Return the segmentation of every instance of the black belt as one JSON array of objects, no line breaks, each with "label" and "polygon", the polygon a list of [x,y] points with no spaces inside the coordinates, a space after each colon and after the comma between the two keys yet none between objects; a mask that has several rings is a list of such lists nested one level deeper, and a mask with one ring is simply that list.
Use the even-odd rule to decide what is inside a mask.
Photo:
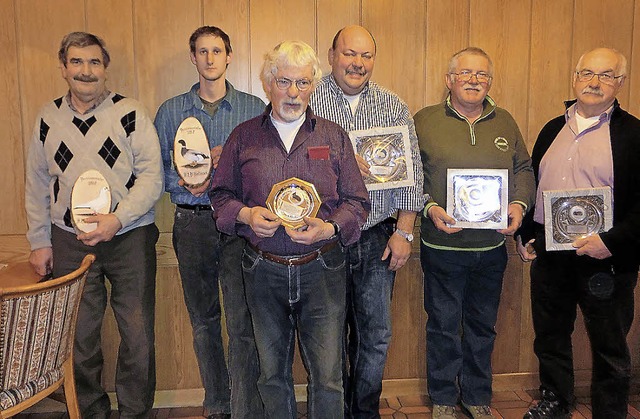
[{"label": "black belt", "polygon": [[306,264],[315,260],[322,254],[326,253],[332,249],[338,244],[338,239],[322,246],[321,248],[303,255],[291,257],[285,257],[262,251],[254,245],[248,242],[248,246],[265,259],[279,264],[291,266],[297,266]]},{"label": "black belt", "polygon": [[198,212],[201,211],[212,211],[212,207],[209,205],[196,205],[180,204],[176,204],[177,207],[182,209],[194,211]]}]

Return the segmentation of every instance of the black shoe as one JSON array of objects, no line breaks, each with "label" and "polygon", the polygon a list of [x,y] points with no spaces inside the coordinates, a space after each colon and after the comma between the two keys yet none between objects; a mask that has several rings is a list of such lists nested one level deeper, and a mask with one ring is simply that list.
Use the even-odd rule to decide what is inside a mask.
[{"label": "black shoe", "polygon": [[571,413],[568,405],[552,392],[544,389],[541,392],[541,399],[535,406],[531,407],[523,417],[523,419],[571,419]]},{"label": "black shoe", "polygon": [[215,413],[207,416],[207,419],[230,419],[231,417],[231,415],[230,414],[220,413]]}]

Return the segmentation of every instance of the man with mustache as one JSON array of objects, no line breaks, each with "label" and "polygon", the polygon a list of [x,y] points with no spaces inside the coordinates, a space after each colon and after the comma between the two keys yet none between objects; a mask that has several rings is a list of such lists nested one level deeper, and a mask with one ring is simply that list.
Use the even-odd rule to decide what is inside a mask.
[{"label": "man with mustache", "polygon": [[[347,364],[345,368],[345,416],[350,417],[379,417],[379,401],[382,389],[382,381],[391,335],[391,301],[396,271],[406,264],[411,255],[415,217],[424,205],[420,156],[413,122],[407,104],[395,94],[371,81],[376,54],[375,40],[368,30],[360,26],[348,26],[338,31],[328,52],[328,59],[333,71],[321,80],[311,99],[311,106],[317,114],[337,123],[346,130],[373,130],[383,127],[406,128],[409,133],[413,170],[410,186],[368,191],[372,208],[359,240],[348,248],[347,295]],[[370,167],[365,159],[356,154],[362,177],[370,176]]]},{"label": "man with mustache", "polygon": [[[347,133],[334,123],[314,115],[307,103],[321,75],[320,64],[312,47],[301,41],[285,41],[266,54],[260,78],[270,103],[263,114],[235,127],[224,147],[214,178],[210,196],[219,231],[228,234],[236,233],[248,240],[242,259],[248,305],[252,317],[261,370],[258,386],[268,418],[297,418],[297,411],[291,370],[295,338],[297,334],[304,363],[309,375],[307,411],[310,418],[342,418],[343,402],[341,355],[345,307],[345,257],[343,248],[357,241],[369,210],[370,204]],[[265,207],[273,186],[293,177],[313,184],[322,203],[315,217],[303,217],[304,226],[296,228],[284,224],[280,216]],[[279,195],[286,195],[292,189],[282,189]]]},{"label": "man with mustache", "polygon": [[[640,172],[637,167],[640,160],[640,121],[622,109],[616,99],[626,79],[626,58],[618,51],[607,48],[597,48],[582,55],[575,69],[573,84],[576,100],[566,102],[566,113],[547,123],[540,132],[532,152],[532,159],[538,187],[534,211],[530,212],[517,237],[518,251],[524,261],[531,261],[531,297],[533,325],[535,333],[534,350],[539,360],[541,400],[525,414],[524,419],[551,418],[569,418],[574,400],[574,378],[571,337],[576,317],[576,306],[580,306],[591,345],[593,365],[591,396],[593,419],[626,418],[631,374],[630,354],[626,340],[634,315],[634,293],[640,261]],[[547,251],[545,247],[545,218],[542,192],[549,190],[567,190],[610,186],[613,197],[613,227],[608,231],[579,238],[571,244],[576,250]]]},{"label": "man with mustache", "polygon": [[[176,204],[173,231],[173,241],[183,287],[185,304],[189,313],[194,337],[194,348],[205,393],[204,403],[205,415],[212,419],[232,416],[236,419],[258,419],[264,415],[256,384],[259,372],[257,356],[249,312],[247,307],[240,262],[244,241],[235,235],[221,235],[216,228],[209,198],[206,193],[210,188],[210,180],[197,187],[186,186],[174,168],[172,156],[175,135],[182,121],[192,116],[200,120],[211,149],[214,171],[224,143],[233,129],[239,124],[262,113],[265,105],[259,98],[236,90],[226,79],[227,68],[233,57],[229,36],[216,26],[204,26],[195,30],[189,38],[190,58],[198,73],[199,80],[188,92],[172,98],[162,104],[154,120],[159,135],[165,176],[165,190],[170,193],[172,202]],[[219,283],[222,290],[229,343],[228,373],[221,333],[221,314]]]},{"label": "man with mustache", "polygon": [[[109,418],[112,405],[101,383],[103,360],[100,333],[107,302],[106,277],[111,284],[110,300],[121,337],[116,368],[116,391],[121,418],[143,418],[148,416],[153,405],[155,386],[155,358],[154,325],[156,259],[155,245],[159,232],[154,223],[154,205],[162,194],[163,180],[159,146],[156,131],[144,108],[139,102],[109,91],[105,85],[110,57],[103,41],[95,35],[83,32],[73,32],[63,38],[58,54],[62,76],[68,83],[69,93],[43,106],[35,124],[27,162],[25,203],[29,226],[27,237],[31,246],[30,261],[38,274],[52,273],[54,277],[66,274],[77,268],[86,253],[95,253],[97,258],[88,275],[79,310],[74,350],[74,366],[78,401],[83,418]],[[97,223],[97,229],[88,233],[76,233],[71,222],[70,207],[71,189],[80,175],[90,169],[95,169],[105,177],[110,187],[112,202],[110,213],[86,217],[87,223]]]},{"label": "man with mustache", "polygon": [[[493,67],[490,57],[481,48],[467,47],[452,56],[445,79],[449,94],[443,103],[427,107],[414,116],[422,156],[425,190],[431,194],[421,218],[421,259],[424,276],[424,304],[428,317],[426,329],[427,351],[427,380],[430,397],[434,405],[432,418],[449,419],[458,417],[455,408],[459,400],[474,419],[493,417],[489,406],[492,395],[491,356],[496,336],[495,328],[504,272],[507,264],[506,235],[512,235],[521,224],[524,213],[533,203],[535,187],[530,157],[516,122],[506,110],[499,108],[488,94],[493,78]],[[444,210],[447,200],[447,172],[448,168],[463,169],[508,169],[508,227],[502,230],[456,227],[456,220]]]}]

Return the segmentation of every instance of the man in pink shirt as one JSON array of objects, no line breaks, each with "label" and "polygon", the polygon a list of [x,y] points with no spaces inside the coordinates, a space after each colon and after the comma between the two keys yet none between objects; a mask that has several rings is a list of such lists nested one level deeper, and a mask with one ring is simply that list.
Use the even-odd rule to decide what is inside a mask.
[{"label": "man in pink shirt", "polygon": [[[535,334],[534,350],[539,360],[541,400],[525,414],[524,419],[549,418],[569,418],[574,400],[574,379],[571,338],[576,316],[576,307],[580,306],[591,343],[593,360],[592,393],[593,419],[626,418],[631,369],[629,351],[626,340],[633,318],[634,306],[634,290],[637,280],[640,257],[640,178],[636,167],[640,159],[640,121],[620,108],[616,98],[626,79],[626,58],[615,49],[599,48],[583,54],[576,67],[572,83],[577,100],[568,102],[565,114],[548,122],[539,135],[532,153],[532,161],[538,187],[535,210],[531,211],[517,234],[518,251],[524,261],[531,261],[531,287],[532,315]],[[543,209],[543,191],[611,187],[613,200],[613,227],[607,231],[580,237],[571,242],[574,250],[548,251],[545,246],[545,215]]]}]

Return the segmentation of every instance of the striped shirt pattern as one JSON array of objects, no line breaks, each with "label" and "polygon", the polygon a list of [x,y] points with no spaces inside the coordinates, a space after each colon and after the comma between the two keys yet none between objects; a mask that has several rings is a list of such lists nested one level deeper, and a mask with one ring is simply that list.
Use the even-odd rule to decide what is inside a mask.
[{"label": "striped shirt pattern", "polygon": [[363,90],[354,116],[351,110],[349,102],[331,74],[321,79],[310,99],[310,105],[315,114],[335,122],[347,131],[370,129],[375,127],[408,126],[413,163],[414,175],[414,182],[412,186],[383,190],[369,191],[369,197],[372,205],[370,213],[362,230],[366,230],[393,215],[399,210],[403,210],[419,212],[424,207],[425,201],[423,190],[423,173],[417,137],[413,120],[409,112],[407,104],[394,93],[370,81]]}]

